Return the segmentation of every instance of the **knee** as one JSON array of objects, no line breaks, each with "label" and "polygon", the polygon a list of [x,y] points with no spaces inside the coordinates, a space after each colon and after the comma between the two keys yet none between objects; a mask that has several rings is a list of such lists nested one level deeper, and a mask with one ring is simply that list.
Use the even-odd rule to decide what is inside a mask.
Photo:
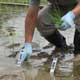
[{"label": "knee", "polygon": [[44,16],[41,11],[39,11],[37,19],[38,23],[42,21]]}]

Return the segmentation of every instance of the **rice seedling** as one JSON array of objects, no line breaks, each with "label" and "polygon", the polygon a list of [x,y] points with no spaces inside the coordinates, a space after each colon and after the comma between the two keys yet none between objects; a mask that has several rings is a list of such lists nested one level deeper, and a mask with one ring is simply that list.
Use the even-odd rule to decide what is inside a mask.
[{"label": "rice seedling", "polygon": [[52,21],[56,28],[59,28],[63,22],[61,19],[61,14],[60,9],[55,7],[55,9],[50,13],[52,14],[48,14],[48,15]]}]

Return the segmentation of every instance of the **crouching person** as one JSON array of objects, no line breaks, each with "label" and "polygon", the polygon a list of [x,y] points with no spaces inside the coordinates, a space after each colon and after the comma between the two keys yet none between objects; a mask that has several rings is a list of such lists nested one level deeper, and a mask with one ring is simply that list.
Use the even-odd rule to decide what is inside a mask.
[{"label": "crouching person", "polygon": [[[47,40],[51,43],[55,45],[56,47],[61,48],[65,48],[67,47],[65,39],[60,33],[58,30],[59,29],[61,30],[65,30],[71,27],[74,27],[75,26],[74,21],[76,16],[78,16],[80,9],[80,5],[79,3],[76,7],[77,1],[71,0],[70,1],[66,0],[67,1],[63,0],[62,1],[60,0],[48,0],[49,4],[39,11],[39,8],[40,0],[30,0],[30,2],[29,6],[28,11],[25,22],[25,42],[23,47],[20,51],[18,55],[18,60],[17,64],[20,65],[24,62],[25,58],[29,59],[32,53],[32,45],[31,45],[34,33],[35,26],[37,26],[37,28],[41,35]],[[61,19],[63,22],[60,27],[57,28],[54,24],[50,18],[47,14],[51,14],[55,8],[55,6],[58,6],[61,12],[61,17],[62,15]],[[76,33],[75,34],[76,36]]]}]

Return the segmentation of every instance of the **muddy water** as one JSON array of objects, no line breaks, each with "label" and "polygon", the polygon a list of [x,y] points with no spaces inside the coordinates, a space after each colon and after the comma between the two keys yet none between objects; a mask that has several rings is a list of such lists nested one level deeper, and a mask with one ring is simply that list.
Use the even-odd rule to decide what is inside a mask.
[{"label": "muddy water", "polygon": [[[15,57],[22,45],[23,45],[24,41],[24,24],[26,13],[27,8],[23,7],[11,6],[1,6],[0,4],[0,17],[1,15],[0,22],[0,80],[45,80],[74,80],[80,80],[80,66],[79,62],[73,62],[72,60],[70,61],[66,61],[66,59],[69,59],[69,56],[73,57],[69,54],[67,54],[65,58],[61,60],[62,59],[59,59],[56,67],[55,74],[50,74],[50,69],[52,60],[52,56],[50,55],[55,55],[55,53],[57,54],[62,52],[56,51],[52,51],[56,48],[54,46],[46,49],[41,49],[49,43],[44,38],[40,36],[39,32],[36,29],[35,31],[33,41],[33,48],[35,52],[33,53],[31,58],[27,61],[25,61],[22,67],[17,67],[16,64],[16,59]],[[73,28],[61,33],[66,37],[67,44],[69,45],[73,43],[74,28]],[[65,52],[68,53],[70,52]],[[3,9],[4,7],[4,11]],[[54,54],[51,54],[52,53]]]}]

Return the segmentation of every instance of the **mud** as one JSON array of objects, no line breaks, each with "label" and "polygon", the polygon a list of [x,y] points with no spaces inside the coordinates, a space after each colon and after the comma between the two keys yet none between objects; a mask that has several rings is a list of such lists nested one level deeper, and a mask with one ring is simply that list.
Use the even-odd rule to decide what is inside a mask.
[{"label": "mud", "polygon": [[[24,25],[26,13],[27,8],[25,7],[20,7],[14,6],[16,7],[10,6],[1,6],[0,4],[0,17],[1,15],[0,24],[1,28],[0,29],[0,80],[45,80],[74,80],[80,80],[80,66],[79,61],[77,62],[73,62],[73,60],[65,61],[64,56],[60,55],[62,54],[62,51],[57,49],[55,51],[55,46],[50,46],[44,47],[50,42],[47,42],[44,38],[40,36],[39,32],[36,29],[35,31],[33,41],[33,53],[31,58],[27,61],[26,60],[22,66],[23,67],[17,67],[16,64],[16,56],[18,53],[20,49],[23,45],[24,41]],[[73,28],[70,29],[65,31],[60,31],[66,38],[67,43],[68,45],[73,44],[74,32],[75,29]],[[54,75],[50,75],[50,69],[52,60],[52,56],[56,56],[59,57],[59,58]],[[68,51],[64,51],[63,54],[67,54],[68,53],[73,54]],[[8,7],[6,8],[5,8],[4,7]],[[3,8],[5,9],[3,10]],[[62,56],[62,60],[61,58]]]}]

